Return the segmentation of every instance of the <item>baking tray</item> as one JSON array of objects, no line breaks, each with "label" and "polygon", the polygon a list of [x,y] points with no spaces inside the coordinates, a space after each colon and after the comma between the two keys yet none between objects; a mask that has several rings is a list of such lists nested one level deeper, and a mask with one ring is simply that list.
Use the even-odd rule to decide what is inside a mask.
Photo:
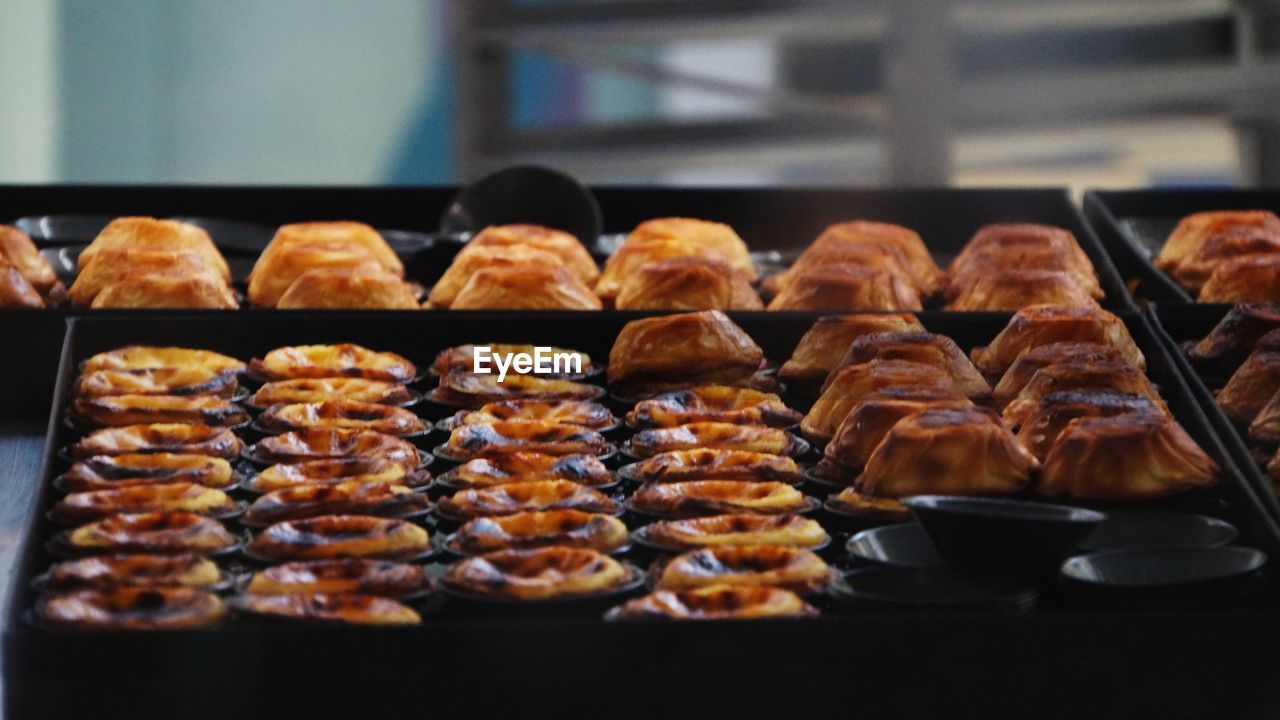
[{"label": "baking tray", "polygon": [[1164,190],[1088,191],[1084,198],[1084,213],[1124,280],[1130,283],[1134,296],[1142,300],[1167,304],[1194,303],[1195,299],[1169,276],[1155,266],[1153,260],[1180,219],[1191,213],[1215,210],[1265,209],[1280,212],[1280,192],[1271,190],[1199,189],[1168,189]]},{"label": "baking tray", "polygon": [[[1095,266],[1106,295],[1103,305],[1114,310],[1134,308],[1120,277],[1095,235],[1063,189],[843,189],[821,188],[668,188],[605,186],[593,188],[603,212],[604,232],[592,253],[602,260],[632,228],[645,220],[665,216],[687,216],[728,223],[742,236],[766,272],[787,265],[830,224],[859,218],[902,224],[920,233],[940,266],[945,266],[979,227],[994,222],[1035,222],[1063,227],[1074,233]],[[240,242],[236,223],[249,223],[265,228],[306,220],[348,219],[362,221],[379,228],[407,231],[416,239],[401,247],[408,278],[428,286],[441,276],[464,239],[437,233],[438,222],[457,187],[393,188],[338,188],[118,186],[0,186],[0,218],[100,216],[131,214],[193,218],[225,225],[234,241],[219,243],[240,277],[247,273],[264,240]],[[64,242],[42,242],[44,252],[65,268],[74,250]],[[72,225],[67,234],[81,243],[89,228]],[[211,228],[216,243],[220,238],[217,226]]]},{"label": "baking tray", "polygon": [[1246,480],[1253,485],[1257,493],[1274,516],[1280,517],[1280,509],[1273,483],[1251,455],[1246,437],[1225,414],[1214,398],[1214,392],[1226,378],[1206,378],[1192,366],[1183,349],[1184,343],[1201,340],[1218,324],[1233,306],[1229,304],[1199,304],[1192,307],[1152,303],[1148,308],[1154,329],[1173,355],[1195,396]]},{"label": "baking tray", "polygon": [[[351,341],[406,354],[424,364],[441,347],[485,338],[566,345],[603,357],[623,323],[644,313],[362,313],[290,314],[250,311],[239,315],[108,312],[70,319],[59,372],[40,487],[4,617],[5,705],[10,717],[134,716],[149,717],[330,717],[427,710],[444,701],[480,713],[521,711],[522,715],[606,713],[628,717],[679,715],[737,717],[806,711],[912,717],[943,712],[1004,717],[1269,715],[1280,703],[1272,641],[1280,640],[1280,621],[1263,600],[1212,610],[1093,610],[1049,603],[1028,615],[837,611],[814,620],[676,624],[608,624],[596,618],[470,620],[440,616],[412,628],[324,628],[238,623],[214,630],[178,633],[64,633],[35,628],[21,619],[34,598],[26,583],[51,560],[42,551],[43,540],[55,529],[41,518],[57,463],[53,452],[64,430],[61,418],[79,359],[130,342],[157,342],[204,347],[248,357],[285,343]],[[1279,558],[1280,532],[1237,472],[1167,353],[1141,315],[1126,313],[1126,321],[1149,362],[1149,372],[1186,428],[1222,466],[1226,480],[1214,494],[1215,511],[1240,527],[1241,541]],[[817,314],[741,313],[734,318],[776,361],[786,357]],[[925,327],[952,336],[964,347],[989,341],[1008,321],[1008,314],[923,313]]]}]

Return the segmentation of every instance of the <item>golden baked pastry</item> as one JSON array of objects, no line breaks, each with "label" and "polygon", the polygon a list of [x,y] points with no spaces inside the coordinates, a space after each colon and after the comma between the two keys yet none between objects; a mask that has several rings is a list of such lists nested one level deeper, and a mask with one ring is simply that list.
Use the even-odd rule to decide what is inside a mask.
[{"label": "golden baked pastry", "polygon": [[1079,342],[1096,343],[1113,346],[1133,365],[1141,369],[1146,369],[1145,358],[1135,344],[1123,321],[1109,312],[1095,308],[1041,305],[1022,308],[988,346],[976,348],[970,354],[979,370],[989,377],[1001,376],[1020,355],[1041,345],[1064,342]]},{"label": "golden baked pastry", "polygon": [[809,500],[793,486],[775,481],[698,480],[694,481],[658,483],[643,486],[630,498],[631,506],[640,512],[675,518],[685,518],[698,516],[746,513],[768,515],[780,515],[806,511],[810,506]]},{"label": "golden baked pastry", "polygon": [[816,268],[800,272],[772,299],[767,308],[771,311],[918,311],[922,309],[920,298],[913,287],[899,276],[884,270],[857,266],[837,266],[829,268]]},{"label": "golden baked pastry", "polygon": [[819,611],[806,603],[795,593],[775,587],[757,586],[731,586],[713,585],[685,590],[660,590],[639,598],[632,599],[612,610],[605,618],[611,620],[647,619],[693,620],[730,620],[772,618],[796,618],[817,616]]},{"label": "golden baked pastry", "polygon": [[262,569],[254,573],[245,587],[245,592],[256,595],[289,595],[319,593],[332,594],[358,594],[394,598],[400,598],[420,594],[429,588],[430,582],[423,566],[391,561],[362,558],[348,558],[290,562]]},{"label": "golden baked pastry", "polygon": [[1195,213],[1184,217],[1170,234],[1155,260],[1155,265],[1166,272],[1173,273],[1186,258],[1215,237],[1241,230],[1256,230],[1280,234],[1280,218],[1270,211],[1260,210],[1243,211],[1230,210]]},{"label": "golden baked pastry", "polygon": [[71,493],[55,503],[49,515],[54,521],[68,523],[81,523],[121,513],[140,513],[170,511],[180,511],[209,516],[227,515],[237,510],[237,503],[221,490],[187,482],[175,482],[164,484],[132,486]]},{"label": "golden baked pastry", "polygon": [[251,491],[263,493],[305,485],[331,485],[350,482],[367,483],[388,483],[413,487],[421,486],[430,480],[430,474],[425,471],[415,471],[401,463],[379,457],[352,456],[347,457],[305,461],[289,464],[276,464],[262,470],[245,482],[245,487]]},{"label": "golden baked pastry", "polygon": [[243,409],[224,398],[212,396],[138,395],[118,395],[107,397],[80,397],[72,402],[71,414],[77,423],[89,427],[117,427],[144,424],[164,424],[179,423],[226,427],[232,427],[247,422],[249,417]]},{"label": "golden baked pastry", "polygon": [[1083,342],[1060,342],[1034,347],[1018,357],[1000,379],[992,393],[992,397],[998,407],[1003,408],[1013,401],[1035,374],[1039,370],[1052,365],[1071,363],[1083,364],[1121,362],[1126,362],[1125,358],[1114,346]]},{"label": "golden baked pastry", "polygon": [[83,363],[81,371],[85,374],[106,370],[119,370],[128,371],[176,367],[183,368],[196,366],[217,374],[235,374],[246,370],[245,363],[225,355],[206,350],[172,347],[132,345],[94,355]]},{"label": "golden baked pastry", "polygon": [[764,361],[764,353],[748,335],[722,312],[715,310],[653,317],[631,321],[624,326],[611,348],[607,373],[609,384],[619,394],[638,396],[656,394],[664,391],[709,384],[748,385]]},{"label": "golden baked pastry", "polygon": [[603,272],[595,287],[596,293],[608,303],[617,297],[624,281],[647,263],[675,257],[698,257],[723,261],[748,281],[755,281],[758,276],[746,245],[732,228],[723,224],[688,218],[659,218],[643,222],[630,233],[624,242],[606,261]]},{"label": "golden baked pastry", "polygon": [[515,481],[493,486],[461,490],[438,501],[438,509],[441,514],[455,518],[471,519],[478,517],[506,515],[527,511],[562,509],[574,509],[586,512],[613,514],[618,513],[618,506],[613,499],[599,491],[574,482],[563,480]]},{"label": "golden baked pastry", "polygon": [[894,425],[871,454],[861,475],[855,479],[854,488],[863,494],[898,498],[920,494],[997,495],[1014,493],[1026,486],[1039,464],[1033,455],[1020,445],[992,411],[975,407],[966,409],[930,409],[908,416]]},{"label": "golden baked pastry", "polygon": [[1250,228],[1240,228],[1208,237],[1177,264],[1169,273],[1175,280],[1192,294],[1197,294],[1219,265],[1232,259],[1280,254],[1280,233],[1272,229]]},{"label": "golden baked pastry", "polygon": [[236,374],[215,371],[198,365],[190,366],[125,370],[99,370],[82,374],[76,381],[76,395],[83,397],[95,397],[125,395],[214,395],[225,398],[233,396],[239,387]]},{"label": "golden baked pastry", "polygon": [[626,525],[613,516],[571,509],[552,509],[554,510],[520,512],[504,516],[475,518],[464,523],[446,542],[446,547],[459,554],[473,555],[515,548],[533,548],[554,546],[587,548],[604,553],[611,553],[625,546],[629,539]]},{"label": "golden baked pastry", "polygon": [[257,498],[246,511],[241,521],[248,525],[261,526],[286,520],[295,520],[325,515],[369,515],[381,517],[403,517],[426,510],[430,506],[426,495],[403,485],[387,482],[344,481],[325,484],[296,485],[271,491]]},{"label": "golden baked pastry", "polygon": [[195,554],[170,555],[136,554],[120,554],[89,557],[58,563],[37,580],[41,590],[63,590],[85,588],[103,589],[121,586],[155,588],[184,587],[198,589],[210,589],[222,583],[224,578],[223,573],[213,561]]},{"label": "golden baked pastry", "polygon": [[304,345],[276,348],[260,359],[254,358],[248,366],[251,371],[269,380],[351,377],[398,383],[411,382],[417,374],[417,368],[412,362],[397,354],[389,352],[378,352],[350,343],[329,345]]},{"label": "golden baked pastry", "polygon": [[920,279],[913,275],[911,264],[901,249],[895,245],[870,238],[858,238],[851,242],[830,234],[825,234],[805,249],[787,271],[766,278],[762,288],[771,295],[775,296],[789,287],[796,279],[816,269],[859,267],[883,271],[896,276],[911,287],[919,296],[927,296],[932,289],[923,287]]},{"label": "golden baked pastry", "polygon": [[1280,303],[1280,255],[1261,255],[1229,259],[1218,264],[1200,291],[1198,303]]},{"label": "golden baked pastry", "polygon": [[443,448],[455,459],[466,460],[511,452],[530,452],[558,456],[580,454],[601,455],[612,451],[612,445],[598,432],[578,426],[544,421],[501,421],[490,424],[461,425],[453,429]]},{"label": "golden baked pastry", "polygon": [[360,309],[415,310],[419,308],[418,295],[413,286],[398,275],[377,267],[362,265],[336,268],[318,267],[302,272],[279,298],[275,306],[279,309]]},{"label": "golden baked pastry", "polygon": [[189,482],[213,488],[225,489],[234,484],[237,480],[227,459],[200,455],[161,452],[157,453],[128,453],[114,456],[96,455],[77,461],[60,477],[61,487],[69,492],[78,492],[177,482]]},{"label": "golden baked pastry", "polygon": [[1221,372],[1231,373],[1250,355],[1261,338],[1273,330],[1280,329],[1280,308],[1271,305],[1251,304],[1242,304],[1232,307],[1212,331],[1188,351],[1189,358],[1198,365]]},{"label": "golden baked pastry", "polygon": [[[431,371],[441,378],[456,370],[470,374],[475,370],[474,351],[478,344],[467,344],[444,349],[433,360]],[[593,374],[595,370],[594,362],[588,354],[580,351],[551,346],[543,346],[546,352],[554,356],[577,356],[580,362],[580,373],[538,373],[540,378],[571,378]],[[482,347],[488,347],[493,356],[509,356],[523,354],[533,356],[537,346],[531,344],[487,343]],[[508,378],[521,374],[514,365],[508,369]]]},{"label": "golden baked pastry", "polygon": [[249,276],[248,298],[254,305],[274,307],[303,274],[313,269],[380,270],[399,278],[404,276],[403,264],[377,231],[365,224],[353,222],[309,222],[281,226],[257,260]]},{"label": "golden baked pastry", "polygon": [[1051,393],[1044,396],[1023,422],[1017,436],[1018,440],[1042,462],[1066,426],[1075,419],[1083,417],[1111,417],[1134,413],[1161,414],[1161,409],[1147,397],[1117,391],[1091,389]]},{"label": "golden baked pastry", "polygon": [[984,400],[990,396],[991,388],[959,346],[949,337],[926,332],[885,332],[865,335],[854,341],[831,372],[823,386],[825,391],[839,371],[845,367],[866,363],[876,360],[903,360],[934,366],[948,374],[955,389],[970,399]]},{"label": "golden baked pastry", "polygon": [[383,405],[401,405],[413,400],[413,395],[404,385],[385,381],[356,378],[304,378],[269,382],[262,385],[248,401],[254,408],[265,409],[277,404],[309,403],[338,399],[363,403],[373,403]]},{"label": "golden baked pastry", "polygon": [[802,481],[799,465],[791,457],[739,450],[696,448],[663,452],[625,467],[627,478],[639,483],[655,483],[715,479],[723,480],[774,481],[795,485]]},{"label": "golden baked pastry", "polygon": [[[564,268],[560,257],[554,253],[528,245],[520,245],[475,247],[471,252],[458,254],[428,294],[428,307],[446,309],[451,307],[460,293],[469,283],[475,273],[487,269],[527,269],[540,268],[552,271]],[[581,280],[569,273],[578,285],[582,284]]]},{"label": "golden baked pastry", "polygon": [[636,578],[632,571],[609,556],[591,549],[555,546],[551,547],[503,550],[465,559],[448,567],[441,579],[442,584],[453,590],[484,597],[529,601],[573,598],[607,593],[633,583]]},{"label": "golden baked pastry", "polygon": [[826,504],[828,509],[846,515],[852,516],[863,521],[878,524],[905,522],[911,518],[911,511],[896,498],[870,495],[858,491],[853,485],[842,488],[838,493],[829,496]]},{"label": "golden baked pastry", "polygon": [[890,388],[864,396],[853,404],[824,449],[822,465],[824,472],[836,475],[860,472],[873,452],[893,426],[903,418],[927,409],[965,409],[973,407],[973,403],[950,389],[924,386]]},{"label": "golden baked pastry", "polygon": [[287,431],[314,428],[327,429],[368,430],[396,436],[403,436],[421,433],[427,430],[424,421],[411,411],[400,407],[341,399],[307,403],[277,404],[267,409],[258,417],[258,422],[262,427],[272,431]]},{"label": "golden baked pastry", "polygon": [[92,432],[68,448],[69,454],[76,459],[83,459],[98,455],[116,456],[143,453],[172,453],[198,455],[229,459],[237,457],[243,448],[243,443],[230,429],[202,424],[170,423],[153,423],[100,429]]},{"label": "golden baked pastry", "polygon": [[[110,288],[124,296],[140,291],[163,299],[166,295],[144,291],[140,283],[142,278],[155,276],[162,287],[171,293],[173,301],[164,304],[173,307],[180,306],[183,299],[201,300],[199,307],[237,307],[235,297],[219,270],[207,263],[206,259],[196,252],[167,249],[149,249],[123,246],[104,248],[95,255],[93,261],[83,265],[68,292],[70,299],[79,306],[93,305],[99,294]],[[138,289],[131,289],[129,285],[135,285]]]},{"label": "golden baked pastry", "polygon": [[901,387],[921,388],[926,387],[955,392],[957,397],[962,397],[948,373],[932,365],[902,360],[873,360],[866,363],[846,367],[836,373],[800,424],[801,432],[810,439],[824,444],[833,437],[840,424],[859,400],[871,394],[888,388]]},{"label": "golden baked pastry", "polygon": [[498,373],[476,374],[469,371],[454,370],[441,377],[433,398],[439,402],[460,407],[477,408],[490,403],[516,399],[573,400],[589,401],[601,397],[604,393],[603,388],[570,380],[532,375],[508,375],[499,383]]},{"label": "golden baked pastry", "polygon": [[623,280],[615,301],[615,308],[619,310],[662,310],[685,311],[712,310],[762,310],[764,305],[746,278],[723,261],[698,257],[676,257],[642,264]]},{"label": "golden baked pastry", "polygon": [[440,482],[447,486],[462,488],[483,488],[515,482],[552,480],[557,481],[562,480],[593,487],[612,484],[615,478],[595,455],[577,454],[558,456],[537,453],[517,451],[473,459],[441,475]]},{"label": "golden baked pastry", "polygon": [[1280,391],[1271,397],[1255,416],[1249,426],[1248,433],[1253,440],[1266,444],[1273,444],[1280,443],[1280,398]]},{"label": "golden baked pastry", "polygon": [[924,328],[914,316],[907,314],[867,314],[863,315],[837,315],[820,317],[800,340],[791,357],[779,370],[778,377],[789,384],[796,383],[809,388],[823,383],[853,342],[864,335],[882,332],[923,332]]},{"label": "golden baked pastry", "polygon": [[830,225],[813,245],[820,249],[827,243],[835,243],[859,245],[890,245],[899,250],[906,259],[913,283],[922,297],[930,296],[937,290],[942,279],[942,273],[935,263],[920,236],[910,229],[894,224],[860,220]]},{"label": "golden baked pastry", "polygon": [[193,253],[200,259],[201,263],[215,271],[224,282],[230,280],[229,267],[207,232],[198,226],[183,222],[145,217],[120,217],[111,221],[80,254],[77,260],[78,270],[85,271],[102,251],[112,249],[138,249],[156,251]]},{"label": "golden baked pastry", "polygon": [[816,521],[795,514],[775,515],[741,514],[727,514],[675,520],[659,520],[644,527],[643,536],[646,541],[665,549],[680,551],[706,547],[753,545],[768,545],[808,549],[816,549],[830,542],[830,537]]},{"label": "golden baked pastry", "polygon": [[576,237],[567,232],[537,225],[523,224],[511,224],[487,227],[470,239],[459,252],[460,257],[484,247],[506,247],[516,245],[527,246],[552,253],[558,256],[563,266],[588,285],[594,284],[600,274],[600,270],[588,251]]},{"label": "golden baked pastry", "polygon": [[420,624],[421,618],[416,611],[394,599],[374,595],[356,594],[295,593],[271,595],[248,594],[233,598],[230,602],[237,611],[281,620],[366,625],[405,625]]},{"label": "golden baked pastry", "polygon": [[40,297],[45,302],[55,299],[64,292],[52,266],[41,254],[31,238],[19,229],[10,225],[0,224],[0,263],[5,263],[12,267]]},{"label": "golden baked pastry", "polygon": [[75,552],[103,554],[122,553],[179,554],[187,553],[206,554],[224,551],[237,545],[239,541],[219,521],[193,513],[178,511],[165,511],[130,514],[118,514],[78,527],[65,536],[65,547]]},{"label": "golden baked pastry", "polygon": [[517,310],[602,310],[602,302],[582,280],[566,269],[534,265],[519,267],[489,267],[476,270],[458,292],[449,307],[456,310],[507,309]]},{"label": "golden baked pastry", "polygon": [[971,281],[945,309],[953,311],[1016,311],[1028,306],[1048,304],[1060,306],[1097,307],[1095,299],[1068,272],[1053,270],[1010,269],[988,270],[977,275]]},{"label": "golden baked pastry", "polygon": [[1041,495],[1100,501],[1141,500],[1163,497],[1214,483],[1218,475],[1218,466],[1176,422],[1166,416],[1147,413],[1133,413],[1112,417],[1082,417],[1068,423],[1045,458],[1035,489]]},{"label": "golden baked pastry", "polygon": [[786,427],[798,423],[803,416],[785,405],[778,395],[751,389],[719,385],[705,385],[662,394],[650,399],[640,401],[627,416],[627,421],[633,428],[656,428],[671,427],[694,422],[709,422]]},{"label": "golden baked pastry", "polygon": [[452,418],[452,426],[479,424],[490,424],[503,421],[529,421],[548,422],[571,425],[598,431],[602,431],[617,425],[617,420],[606,407],[596,402],[577,400],[546,400],[538,398],[526,398],[488,403],[475,410],[460,410]]},{"label": "golden baked pastry", "polygon": [[[141,274],[124,277],[104,287],[93,297],[90,307],[94,309],[119,309],[138,308],[161,309],[237,309],[239,305],[234,293],[224,282],[209,277],[171,276],[148,270]],[[126,258],[112,261],[125,263],[132,261]],[[104,254],[102,262],[106,262],[110,259]]]},{"label": "golden baked pastry", "polygon": [[[1249,356],[1216,394],[1216,400],[1228,417],[1239,424],[1246,425],[1252,423],[1270,399],[1280,388],[1280,351],[1261,348],[1261,341],[1259,349]],[[1280,341],[1280,333],[1269,334],[1264,339],[1274,338]]]},{"label": "golden baked pastry", "polygon": [[377,458],[398,464],[410,471],[416,469],[420,462],[417,449],[409,442],[400,438],[366,430],[313,429],[285,433],[265,438],[255,445],[256,459],[263,462],[280,463],[295,463],[304,461],[349,458]]},{"label": "golden baked pastry", "polygon": [[1005,423],[1014,428],[1018,427],[1046,396],[1054,393],[1075,390],[1109,390],[1137,395],[1147,398],[1163,412],[1167,412],[1167,406],[1154,386],[1142,371],[1123,361],[1086,363],[1064,363],[1047,366],[1037,371],[1023,388],[1016,398],[1007,405],[1002,416]]},{"label": "golden baked pastry", "polygon": [[36,616],[42,621],[56,626],[80,630],[169,630],[205,627],[221,622],[226,614],[226,607],[216,594],[197,589],[186,588],[115,587],[104,589],[84,589],[45,596],[36,602]]},{"label": "golden baked pastry", "polygon": [[648,429],[637,432],[628,443],[627,448],[632,455],[641,459],[670,451],[698,449],[736,450],[781,455],[794,455],[806,446],[793,435],[782,429],[756,425],[743,425],[719,422],[696,422],[667,428]]},{"label": "golden baked pastry", "polygon": [[689,551],[666,562],[659,573],[656,583],[657,589],[679,590],[721,585],[744,586],[770,586],[805,594],[817,592],[827,586],[834,577],[834,571],[817,555],[808,549],[768,545],[747,545],[704,548]]},{"label": "golden baked pastry", "polygon": [[1101,299],[1104,295],[1092,263],[1071,232],[1059,227],[1027,223],[999,223],[987,225],[978,230],[948,267],[945,297],[953,299],[976,279],[996,268],[1009,268],[1065,271],[1093,298]]},{"label": "golden baked pastry", "polygon": [[304,519],[285,521],[273,524],[255,536],[247,548],[255,556],[276,561],[347,558],[365,558],[395,560],[406,560],[421,556],[430,551],[431,545],[427,530],[405,520],[359,515],[326,515]]},{"label": "golden baked pastry", "polygon": [[24,276],[4,258],[0,256],[0,308],[45,308],[45,301]]}]

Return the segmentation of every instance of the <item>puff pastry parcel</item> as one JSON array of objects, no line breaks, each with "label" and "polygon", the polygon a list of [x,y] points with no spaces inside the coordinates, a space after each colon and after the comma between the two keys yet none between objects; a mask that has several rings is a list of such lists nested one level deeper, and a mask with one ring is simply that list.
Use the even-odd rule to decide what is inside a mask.
[{"label": "puff pastry parcel", "polygon": [[[257,306],[274,307],[308,271],[320,269],[335,272],[330,278],[339,277],[341,271],[359,270],[367,274],[381,273],[402,280],[404,273],[403,264],[377,231],[365,224],[356,222],[308,222],[281,226],[257,260],[249,276],[248,299]],[[316,286],[326,281],[309,280],[310,287],[302,286],[290,301],[294,304],[313,299]]]},{"label": "puff pastry parcel", "polygon": [[923,332],[924,328],[912,314],[865,314],[861,315],[836,315],[820,317],[801,339],[791,356],[779,370],[778,377],[789,384],[795,382],[809,388],[822,383],[836,366],[852,343],[861,336],[882,332]]},{"label": "puff pastry parcel", "polygon": [[678,257],[646,263],[640,266],[622,282],[614,306],[619,310],[672,310],[676,311],[719,310],[761,310],[765,307],[747,279],[723,261],[696,257]]},{"label": "puff pastry parcel", "polygon": [[520,267],[489,267],[476,270],[458,292],[449,307],[455,310],[505,309],[518,310],[598,310],[602,308],[601,302],[584,282],[564,268],[535,265]]},{"label": "puff pastry parcel", "polygon": [[738,326],[719,310],[701,312],[653,317],[633,321],[624,326],[611,349],[607,373],[610,386],[620,395],[647,396],[670,390],[709,384],[749,386],[764,360],[763,350]]},{"label": "puff pastry parcel", "polygon": [[1081,342],[1105,344],[1115,347],[1129,363],[1140,369],[1146,369],[1145,358],[1134,342],[1122,320],[1109,312],[1094,307],[1067,307],[1048,305],[1038,305],[1021,309],[988,346],[976,348],[970,352],[976,366],[989,377],[1001,376],[1021,354],[1042,345],[1063,342]]},{"label": "puff pastry parcel", "polygon": [[698,257],[722,261],[748,281],[755,281],[758,276],[745,243],[728,225],[690,218],[659,218],[643,222],[632,231],[624,242],[607,260],[602,274],[595,287],[597,294],[608,304],[618,296],[625,280],[647,263],[677,257]]}]

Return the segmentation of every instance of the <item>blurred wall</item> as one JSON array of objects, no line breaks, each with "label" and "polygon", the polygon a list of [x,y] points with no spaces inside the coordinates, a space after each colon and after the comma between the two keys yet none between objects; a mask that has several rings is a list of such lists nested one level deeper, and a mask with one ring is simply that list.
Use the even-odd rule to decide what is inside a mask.
[{"label": "blurred wall", "polygon": [[0,169],[0,181],[48,182],[58,177],[56,148],[58,142],[57,9],[51,0],[2,0],[0,4],[0,99]]}]

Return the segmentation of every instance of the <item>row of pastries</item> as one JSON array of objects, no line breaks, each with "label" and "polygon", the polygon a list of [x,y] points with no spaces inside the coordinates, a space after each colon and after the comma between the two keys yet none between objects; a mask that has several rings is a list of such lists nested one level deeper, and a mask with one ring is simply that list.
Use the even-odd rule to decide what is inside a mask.
[{"label": "row of pastries", "polygon": [[1280,217],[1268,210],[1225,210],[1194,213],[1181,219],[1160,248],[1154,263],[1201,303],[1274,303],[1280,300]]}]

